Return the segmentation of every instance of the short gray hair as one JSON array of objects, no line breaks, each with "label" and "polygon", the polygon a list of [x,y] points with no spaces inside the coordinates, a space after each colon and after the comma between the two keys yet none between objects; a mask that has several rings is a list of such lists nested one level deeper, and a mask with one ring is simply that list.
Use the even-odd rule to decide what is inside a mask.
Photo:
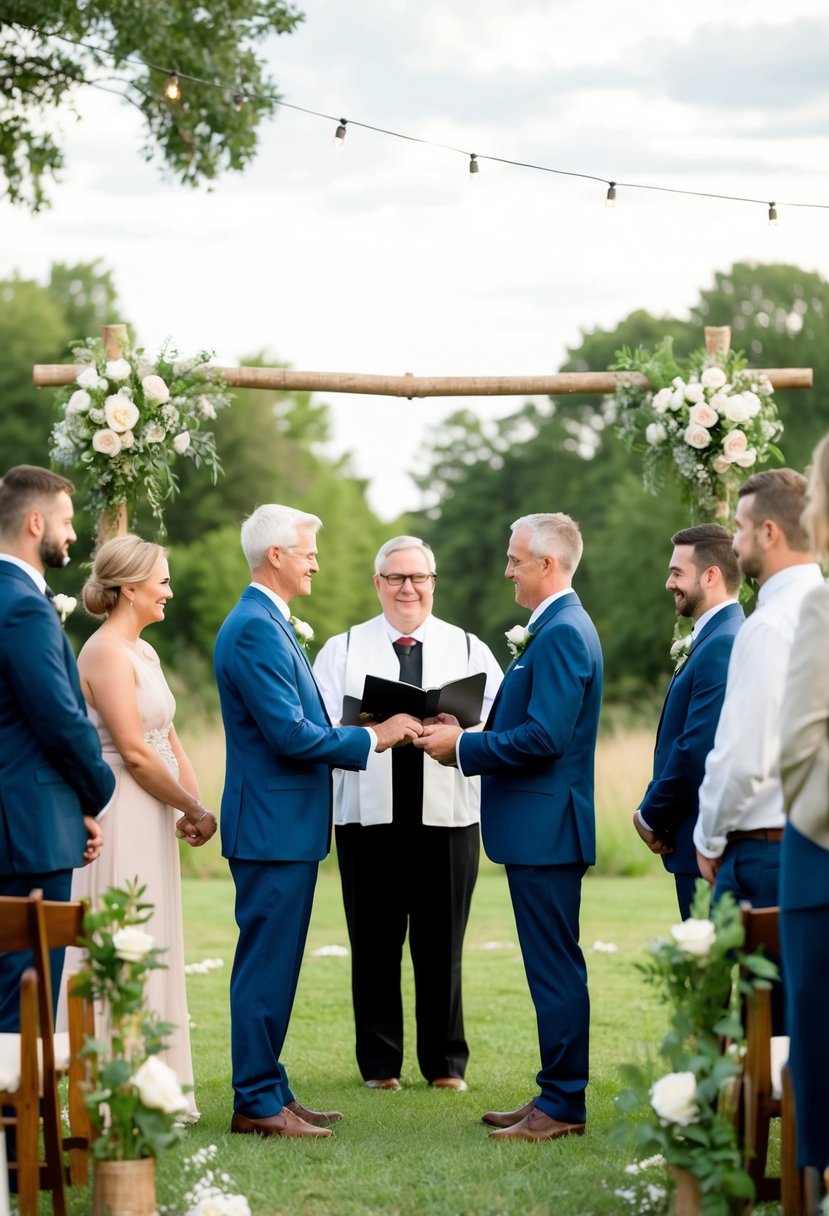
[{"label": "short gray hair", "polygon": [[537,513],[524,516],[511,523],[511,533],[526,527],[531,533],[529,548],[534,557],[554,557],[564,572],[572,575],[578,567],[583,551],[583,542],[578,524],[569,515],[562,513]]},{"label": "short gray hair", "polygon": [[409,535],[402,535],[390,539],[381,546],[375,558],[375,574],[381,574],[387,558],[393,553],[401,550],[418,549],[424,553],[431,574],[436,574],[436,564],[434,554],[430,546],[420,538]]},{"label": "short gray hair", "polygon": [[305,526],[313,527],[314,533],[322,526],[322,521],[316,516],[291,507],[277,504],[265,504],[256,508],[254,512],[244,520],[241,530],[241,545],[250,570],[256,570],[262,565],[268,549],[273,546],[288,550],[294,548],[298,542],[298,528]]}]

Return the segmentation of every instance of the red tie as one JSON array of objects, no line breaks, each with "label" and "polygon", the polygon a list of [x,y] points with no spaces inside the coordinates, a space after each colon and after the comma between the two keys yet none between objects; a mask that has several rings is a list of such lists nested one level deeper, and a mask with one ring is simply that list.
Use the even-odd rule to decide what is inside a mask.
[{"label": "red tie", "polygon": [[395,645],[403,646],[407,648],[413,647],[416,643],[416,639],[408,636],[404,636],[397,639]]}]

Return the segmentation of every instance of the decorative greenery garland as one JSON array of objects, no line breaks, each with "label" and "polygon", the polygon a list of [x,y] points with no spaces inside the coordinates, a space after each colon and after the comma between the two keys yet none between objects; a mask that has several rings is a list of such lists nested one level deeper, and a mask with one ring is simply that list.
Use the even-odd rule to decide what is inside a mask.
[{"label": "decorative greenery garland", "polygon": [[172,465],[181,456],[209,469],[214,485],[222,471],[212,432],[201,428],[231,403],[224,384],[210,363],[211,353],[202,351],[192,359],[180,360],[168,339],[154,363],[141,348],[107,361],[100,338],[88,338],[72,345],[76,361],[85,365],[73,384],[62,391],[56,400],[63,417],[53,426],[51,460],[79,472],[86,484],[88,506],[98,514],[114,511],[124,503],[130,509],[145,495],[162,531],[164,527],[164,502],[176,495],[180,486]]},{"label": "decorative greenery garland", "polygon": [[643,481],[646,491],[657,495],[672,471],[678,476],[682,494],[695,521],[729,518],[731,501],[750,470],[774,457],[783,462],[782,454],[775,444],[783,429],[767,378],[747,369],[745,356],[737,350],[716,358],[701,350],[692,356],[685,371],[676,362],[669,337],[652,352],[624,347],[616,353],[613,369],[644,373],[652,387],[620,385],[615,393],[617,434],[628,449],[643,454]]}]

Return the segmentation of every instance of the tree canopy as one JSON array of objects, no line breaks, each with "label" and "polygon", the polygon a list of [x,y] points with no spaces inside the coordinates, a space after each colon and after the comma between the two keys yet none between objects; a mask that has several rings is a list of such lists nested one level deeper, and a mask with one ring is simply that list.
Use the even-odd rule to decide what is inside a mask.
[{"label": "tree canopy", "polygon": [[[119,94],[141,112],[145,130],[144,159],[161,161],[181,181],[194,185],[214,178],[225,169],[242,170],[255,155],[259,124],[275,111],[280,96],[253,47],[270,34],[290,33],[304,17],[288,0],[211,0],[210,5],[192,5],[183,0],[170,0],[162,7],[119,0],[6,0],[0,21],[0,168],[10,200],[36,211],[48,203],[48,182],[63,168],[64,158],[53,116],[60,106],[76,106],[79,87],[92,86]],[[182,96],[175,101],[164,94],[165,81],[172,70],[182,81]]]}]

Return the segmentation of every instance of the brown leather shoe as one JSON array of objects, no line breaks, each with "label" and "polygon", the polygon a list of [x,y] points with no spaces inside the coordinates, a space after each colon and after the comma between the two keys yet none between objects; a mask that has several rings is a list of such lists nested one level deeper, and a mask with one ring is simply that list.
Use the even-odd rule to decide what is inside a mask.
[{"label": "brown leather shoe", "polygon": [[249,1117],[239,1112],[234,1112],[230,1129],[231,1133],[240,1134],[255,1134],[265,1137],[299,1138],[306,1137],[328,1137],[334,1135],[330,1130],[313,1126],[287,1108],[283,1107],[279,1113],[270,1117],[256,1118]]},{"label": "brown leather shoe", "polygon": [[535,1107],[536,1100],[533,1098],[515,1111],[509,1112],[486,1112],[482,1117],[482,1121],[486,1124],[500,1128],[510,1127],[522,1121]]},{"label": "brown leather shoe", "polygon": [[524,1119],[510,1127],[490,1132],[489,1137],[500,1140],[548,1141],[571,1135],[583,1135],[585,1131],[585,1123],[564,1123],[547,1115],[536,1107]]},{"label": "brown leather shoe", "polygon": [[433,1079],[430,1083],[431,1087],[459,1092],[465,1092],[468,1088],[467,1084],[463,1078],[455,1076],[441,1077]]},{"label": "brown leather shoe", "polygon": [[401,1089],[401,1085],[399,1079],[395,1077],[388,1077],[384,1078],[370,1079],[365,1081],[365,1086],[370,1089],[396,1091]]},{"label": "brown leather shoe", "polygon": [[292,1112],[304,1121],[317,1127],[324,1127],[339,1121],[343,1118],[343,1114],[337,1111],[321,1112],[310,1110],[295,1100],[286,1105],[286,1109]]}]

